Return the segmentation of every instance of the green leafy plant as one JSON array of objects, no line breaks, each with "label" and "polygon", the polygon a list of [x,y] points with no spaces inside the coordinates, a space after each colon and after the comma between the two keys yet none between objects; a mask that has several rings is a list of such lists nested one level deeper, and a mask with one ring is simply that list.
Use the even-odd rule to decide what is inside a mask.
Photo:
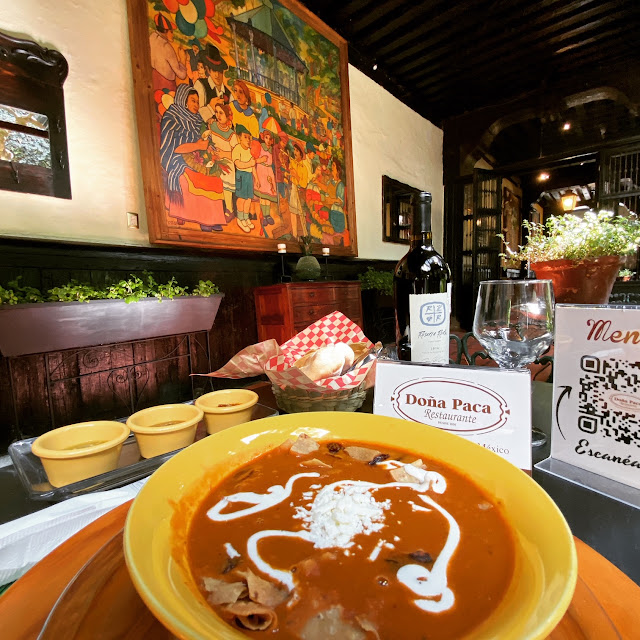
[{"label": "green leafy plant", "polygon": [[205,280],[207,281],[200,280],[198,284],[192,291],[192,295],[198,295],[204,297],[209,297],[220,292],[218,286],[214,284],[211,280]]},{"label": "green leafy plant", "polygon": [[311,235],[300,236],[300,242],[303,255],[307,256],[312,255],[312,249],[313,239]]},{"label": "green leafy plant", "polygon": [[140,299],[148,297],[156,297],[160,299],[163,298],[158,289],[158,285],[153,276],[150,272],[144,271],[142,278],[135,275],[131,274],[129,278],[120,281],[110,286],[105,297],[111,299],[124,299],[127,303],[139,301]]},{"label": "green leafy plant", "polygon": [[36,288],[28,286],[24,286],[20,284],[21,276],[19,276],[14,280],[9,282],[8,284],[14,295],[17,300],[14,304],[21,303],[41,302],[45,300],[41,292]]},{"label": "green leafy plant", "polygon": [[623,268],[625,269],[621,269],[618,273],[618,278],[625,278],[629,279],[635,275],[635,272],[627,268]]},{"label": "green leafy plant", "polygon": [[15,293],[12,289],[6,289],[0,286],[0,304],[15,305],[19,303],[18,298]]},{"label": "green leafy plant", "polygon": [[387,295],[393,295],[393,275],[392,271],[385,271],[377,270],[370,266],[369,265],[366,272],[357,275],[360,281],[362,290],[376,290]]},{"label": "green leafy plant", "polygon": [[109,299],[123,299],[128,303],[137,301],[142,298],[149,297],[149,287],[145,285],[142,279],[133,275],[125,280],[121,280],[109,287],[106,296]]},{"label": "green leafy plant", "polygon": [[174,277],[172,277],[168,283],[158,285],[156,297],[163,298],[167,298],[171,299],[175,297],[184,296],[189,294],[188,288],[183,286],[178,285]]},{"label": "green leafy plant", "polygon": [[543,225],[524,220],[523,225],[528,231],[527,244],[514,251],[505,240],[504,235],[498,234],[504,244],[506,251],[502,256],[512,263],[523,261],[534,263],[560,259],[579,260],[612,255],[624,255],[634,252],[640,243],[640,222],[635,214],[627,216],[617,216],[611,211],[588,211],[581,217],[571,214],[556,216],[550,216]]},{"label": "green leafy plant", "polygon": [[55,301],[60,302],[88,302],[92,300],[107,299],[122,299],[129,304],[145,298],[154,297],[161,301],[166,298],[171,299],[175,297],[189,295],[207,297],[219,293],[219,289],[211,280],[201,281],[190,292],[188,287],[179,285],[174,276],[166,283],[161,284],[156,281],[152,273],[146,271],[140,276],[132,274],[127,278],[102,288],[97,288],[90,285],[72,280],[67,284],[49,289],[46,294],[35,288],[19,285],[19,278],[8,283],[6,288],[0,287],[0,304],[14,305],[24,303]]},{"label": "green leafy plant", "polygon": [[74,301],[87,302],[91,300],[102,299],[107,297],[105,292],[98,290],[90,285],[79,283],[74,280],[67,284],[49,289],[47,300],[52,301],[69,302]]}]

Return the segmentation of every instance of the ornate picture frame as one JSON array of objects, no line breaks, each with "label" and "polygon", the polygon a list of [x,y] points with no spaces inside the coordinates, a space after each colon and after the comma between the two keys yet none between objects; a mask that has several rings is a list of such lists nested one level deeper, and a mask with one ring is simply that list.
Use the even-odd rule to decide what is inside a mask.
[{"label": "ornate picture frame", "polygon": [[285,243],[289,252],[300,252],[302,237],[311,238],[314,253],[328,246],[332,255],[357,256],[346,41],[294,0],[128,0],[130,38],[137,120],[150,243],[246,251],[275,251],[278,244]]}]

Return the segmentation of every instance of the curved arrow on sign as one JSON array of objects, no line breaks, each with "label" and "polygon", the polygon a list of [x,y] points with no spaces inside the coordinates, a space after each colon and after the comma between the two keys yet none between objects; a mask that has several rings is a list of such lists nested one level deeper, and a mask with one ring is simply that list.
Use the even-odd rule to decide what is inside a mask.
[{"label": "curved arrow on sign", "polygon": [[570,397],[570,394],[572,390],[572,387],[568,385],[561,385],[562,391],[557,401],[556,406],[556,423],[559,431],[564,439],[567,440],[563,433],[559,421],[559,410],[560,404],[564,396]]}]

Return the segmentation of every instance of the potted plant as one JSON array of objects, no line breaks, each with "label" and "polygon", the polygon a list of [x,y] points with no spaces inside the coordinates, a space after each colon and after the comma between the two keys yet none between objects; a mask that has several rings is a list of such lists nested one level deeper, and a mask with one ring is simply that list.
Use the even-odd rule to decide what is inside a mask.
[{"label": "potted plant", "polygon": [[310,234],[300,238],[301,246],[303,254],[299,259],[295,268],[295,274],[298,279],[311,281],[317,279],[321,274],[321,267],[316,257],[312,255],[312,247],[311,247],[313,240]]},{"label": "potted plant", "polygon": [[72,281],[63,286],[51,288],[45,294],[33,287],[23,286],[16,280],[0,288],[0,350],[5,357],[136,340],[207,330],[212,327],[223,295],[211,281],[201,281],[191,290],[178,284],[173,276],[166,284],[158,284],[151,273],[145,272],[141,277],[134,275],[102,288]]},{"label": "potted plant", "polygon": [[393,296],[393,272],[390,270],[386,271],[374,269],[374,267],[368,266],[366,272],[358,274],[358,278],[361,284],[361,290],[366,291],[371,290],[379,292],[379,294],[386,296]]},{"label": "potted plant", "polygon": [[382,270],[369,266],[365,272],[358,274],[361,285],[364,317],[365,333],[370,339],[387,343],[395,340],[395,314],[393,296],[393,270]]},{"label": "potted plant", "polygon": [[635,274],[635,272],[627,268],[623,268],[618,272],[617,279],[622,281],[625,282],[630,281]]},{"label": "potted plant", "polygon": [[607,303],[622,261],[622,257],[635,251],[640,243],[640,222],[635,214],[620,217],[609,211],[588,211],[582,216],[568,214],[557,216],[550,216],[544,224],[526,221],[522,224],[528,231],[527,244],[514,252],[505,241],[506,252],[505,257],[510,261],[520,262],[527,261],[538,279],[552,279],[556,301],[565,303],[600,304]]}]

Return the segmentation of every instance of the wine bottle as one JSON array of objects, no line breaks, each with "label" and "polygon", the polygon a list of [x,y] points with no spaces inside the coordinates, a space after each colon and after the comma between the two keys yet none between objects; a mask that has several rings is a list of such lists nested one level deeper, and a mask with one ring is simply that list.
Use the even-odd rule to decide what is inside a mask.
[{"label": "wine bottle", "polygon": [[449,362],[449,325],[451,301],[450,270],[444,259],[432,245],[431,216],[431,193],[421,192],[414,199],[412,232],[409,251],[397,264],[394,274],[394,296],[396,320],[396,340],[398,359],[406,361],[445,364]]}]

